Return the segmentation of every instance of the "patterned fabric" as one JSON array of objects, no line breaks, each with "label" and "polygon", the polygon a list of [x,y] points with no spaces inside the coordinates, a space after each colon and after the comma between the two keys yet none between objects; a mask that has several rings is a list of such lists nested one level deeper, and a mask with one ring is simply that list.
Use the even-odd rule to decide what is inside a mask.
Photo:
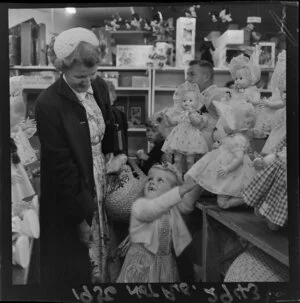
[{"label": "patterned fabric", "polygon": [[85,107],[89,126],[92,147],[93,163],[93,167],[98,205],[98,211],[94,216],[91,228],[91,238],[89,252],[92,265],[92,282],[103,283],[107,282],[107,274],[108,270],[107,261],[109,252],[110,242],[109,230],[106,212],[103,206],[103,202],[106,189],[105,166],[105,161],[103,153],[102,155],[101,143],[105,130],[105,125],[101,110],[98,106],[91,92],[87,92],[85,99],[80,98],[84,107]]},{"label": "patterned fabric", "polygon": [[[202,187],[208,191],[220,195],[225,195],[237,197],[240,197],[241,190],[250,182],[253,177],[255,172],[251,161],[249,157],[246,153],[249,143],[246,137],[241,134],[237,133],[226,137],[219,148],[208,153],[197,162],[193,166],[187,173]],[[245,151],[242,163],[233,171],[229,173],[224,177],[218,177],[217,171],[219,167],[224,167],[230,164],[235,157],[234,152],[237,151]]]},{"label": "patterned fabric", "polygon": [[259,213],[278,226],[283,226],[287,223],[288,217],[287,187],[287,175],[286,160],[278,156],[275,161],[266,166],[263,170],[256,175],[242,193],[242,197],[245,203],[257,209]]},{"label": "patterned fabric", "polygon": [[172,246],[172,242],[171,231],[169,221],[169,214],[165,214],[160,220],[159,233],[159,247],[157,253],[153,254],[142,245],[137,243],[132,243],[127,253],[120,275],[117,280],[117,283],[170,283],[179,281],[179,274]]},{"label": "patterned fabric", "polygon": [[204,154],[208,151],[208,147],[205,139],[201,131],[196,127],[192,125],[188,116],[188,111],[183,111],[178,118],[178,124],[173,128],[171,132],[167,137],[161,150],[166,153],[172,153],[176,152],[189,155],[190,154]]},{"label": "patterned fabric", "polygon": [[289,282],[289,271],[287,267],[279,262],[256,247],[251,247],[251,248],[239,255],[233,262],[227,272],[225,277],[224,282]]}]

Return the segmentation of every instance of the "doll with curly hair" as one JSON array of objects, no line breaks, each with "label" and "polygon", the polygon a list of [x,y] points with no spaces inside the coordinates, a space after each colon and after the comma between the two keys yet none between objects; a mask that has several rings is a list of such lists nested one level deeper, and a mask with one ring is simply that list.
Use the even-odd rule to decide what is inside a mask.
[{"label": "doll with curly hair", "polygon": [[201,129],[205,124],[205,119],[198,111],[202,105],[199,92],[196,89],[192,90],[183,88],[182,90],[178,90],[175,107],[177,107],[177,111],[174,111],[172,116],[168,115],[169,122],[175,126],[168,135],[162,148],[162,151],[168,154],[174,154],[174,161],[179,171],[183,172],[184,159],[185,158],[188,169],[191,168],[194,163],[197,156],[205,154],[208,152],[208,148],[206,140],[201,131]]}]

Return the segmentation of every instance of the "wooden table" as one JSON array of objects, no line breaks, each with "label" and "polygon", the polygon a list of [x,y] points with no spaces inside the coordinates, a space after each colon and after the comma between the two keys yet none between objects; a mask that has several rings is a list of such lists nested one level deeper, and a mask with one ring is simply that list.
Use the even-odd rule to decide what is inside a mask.
[{"label": "wooden table", "polygon": [[[244,239],[256,246],[283,264],[289,267],[288,240],[288,236],[286,231],[271,231],[267,226],[266,222],[261,218],[253,214],[253,209],[249,208],[242,209],[236,208],[237,209],[224,210],[218,207],[216,203],[206,202],[200,202],[196,204],[197,208],[202,211],[202,281],[207,282],[209,272],[211,265],[208,261],[208,253],[210,256],[215,253],[213,249],[213,243],[208,243],[213,240],[213,236],[211,235],[208,222],[209,218],[212,218],[228,228]],[[210,274],[211,279],[216,279],[216,274]],[[218,282],[217,280],[208,282]]]}]

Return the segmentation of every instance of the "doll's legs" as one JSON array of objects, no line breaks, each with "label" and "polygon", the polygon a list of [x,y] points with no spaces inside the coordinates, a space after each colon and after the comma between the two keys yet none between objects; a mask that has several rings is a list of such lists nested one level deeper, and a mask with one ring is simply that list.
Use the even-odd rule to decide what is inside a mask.
[{"label": "doll's legs", "polygon": [[174,157],[174,162],[179,172],[182,173],[183,171],[183,155],[179,153],[175,152]]},{"label": "doll's legs", "polygon": [[217,203],[220,208],[225,209],[237,206],[243,204],[244,204],[244,202],[242,198],[229,196],[222,195],[218,195],[217,198]]},{"label": "doll's legs", "polygon": [[188,155],[186,156],[187,170],[188,170],[192,167],[195,162],[195,155]]}]

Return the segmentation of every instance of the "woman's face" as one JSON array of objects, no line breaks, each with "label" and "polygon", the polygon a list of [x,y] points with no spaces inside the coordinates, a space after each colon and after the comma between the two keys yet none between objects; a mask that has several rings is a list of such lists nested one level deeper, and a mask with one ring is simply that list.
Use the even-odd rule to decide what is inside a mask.
[{"label": "woman's face", "polygon": [[68,83],[71,87],[74,90],[79,93],[85,92],[90,88],[91,84],[92,81],[96,78],[97,72],[97,65],[93,67],[88,67],[82,64],[77,64],[72,67],[64,72],[66,79]]},{"label": "woman's face", "polygon": [[156,168],[151,168],[148,174],[148,180],[146,184],[145,183],[144,191],[145,197],[150,198],[154,198],[159,196],[168,191],[175,185],[176,185],[176,177],[170,172]]}]

